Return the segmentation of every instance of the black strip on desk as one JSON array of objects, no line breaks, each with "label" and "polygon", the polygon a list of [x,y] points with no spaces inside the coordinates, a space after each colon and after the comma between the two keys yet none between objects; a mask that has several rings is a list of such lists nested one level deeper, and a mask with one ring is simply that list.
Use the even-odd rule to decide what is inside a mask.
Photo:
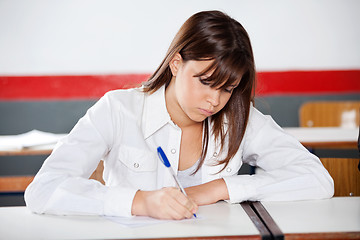
[{"label": "black strip on desk", "polygon": [[264,223],[257,213],[255,212],[251,202],[247,202],[249,201],[240,203],[243,208],[256,227],[260,233],[262,239],[265,240],[272,240],[273,238],[269,230]]},{"label": "black strip on desk", "polygon": [[284,239],[284,235],[283,233],[275,222],[271,216],[268,212],[260,202],[251,202],[253,209],[258,215],[261,220],[262,218],[262,220],[270,232],[274,240],[282,240]]}]

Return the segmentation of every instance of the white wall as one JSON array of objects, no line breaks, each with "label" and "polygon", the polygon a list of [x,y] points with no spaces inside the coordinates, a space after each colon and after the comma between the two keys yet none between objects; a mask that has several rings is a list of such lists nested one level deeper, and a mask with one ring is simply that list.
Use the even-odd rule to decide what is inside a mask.
[{"label": "white wall", "polygon": [[0,75],[84,74],[149,73],[155,69],[162,59],[173,37],[181,25],[189,16],[198,11],[213,9],[223,10],[242,23],[249,33],[252,41],[258,70],[263,71],[292,70],[360,69],[360,1],[354,0],[231,0],[184,0],[180,1],[164,0],[140,1],[96,0],[0,0]]}]

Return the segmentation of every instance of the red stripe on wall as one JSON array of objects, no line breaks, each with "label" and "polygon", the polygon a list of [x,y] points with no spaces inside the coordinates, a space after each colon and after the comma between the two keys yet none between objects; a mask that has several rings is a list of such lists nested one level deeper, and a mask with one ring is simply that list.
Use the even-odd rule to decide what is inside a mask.
[{"label": "red stripe on wall", "polygon": [[[0,100],[19,100],[64,99],[78,99],[99,98],[107,91],[115,89],[122,89],[139,86],[141,82],[146,81],[150,74],[121,74],[117,75],[92,75],[70,76],[0,76]],[[258,96],[302,94],[343,94],[360,93],[360,70],[346,70],[342,71],[297,71],[275,72],[258,72],[257,94]]]},{"label": "red stripe on wall", "polygon": [[4,100],[39,99],[77,99],[98,98],[104,95],[107,91],[117,89],[123,89],[140,86],[142,81],[146,81],[150,74],[123,74],[121,75],[97,75],[63,76],[12,76],[0,77],[0,99]]},{"label": "red stripe on wall", "polygon": [[258,72],[258,82],[257,91],[258,95],[277,95],[300,94],[339,94],[360,93],[360,70],[345,70],[341,71],[299,71],[277,72]]}]

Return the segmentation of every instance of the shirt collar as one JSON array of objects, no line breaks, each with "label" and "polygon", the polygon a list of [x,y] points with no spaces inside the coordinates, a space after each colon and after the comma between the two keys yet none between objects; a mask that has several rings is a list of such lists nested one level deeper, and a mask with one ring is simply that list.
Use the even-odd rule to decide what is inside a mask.
[{"label": "shirt collar", "polygon": [[167,111],[165,99],[165,86],[163,86],[155,92],[146,96],[144,106],[144,115],[142,121],[142,125],[144,140],[153,134],[167,123],[172,122],[169,114]]}]

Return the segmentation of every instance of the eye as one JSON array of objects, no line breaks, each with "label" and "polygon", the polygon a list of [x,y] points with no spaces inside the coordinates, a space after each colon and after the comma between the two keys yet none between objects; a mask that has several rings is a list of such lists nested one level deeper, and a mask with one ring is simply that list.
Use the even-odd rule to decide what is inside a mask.
[{"label": "eye", "polygon": [[235,88],[237,88],[239,84],[232,84],[230,85],[225,88],[223,88],[223,92],[224,91],[228,93],[232,93],[233,92]]},{"label": "eye", "polygon": [[207,86],[210,85],[210,81],[207,80],[207,78],[204,78],[198,77],[199,80],[202,84]]},{"label": "eye", "polygon": [[232,88],[227,88],[223,89],[224,91],[228,93],[232,93],[232,92],[234,88],[230,87]]}]

